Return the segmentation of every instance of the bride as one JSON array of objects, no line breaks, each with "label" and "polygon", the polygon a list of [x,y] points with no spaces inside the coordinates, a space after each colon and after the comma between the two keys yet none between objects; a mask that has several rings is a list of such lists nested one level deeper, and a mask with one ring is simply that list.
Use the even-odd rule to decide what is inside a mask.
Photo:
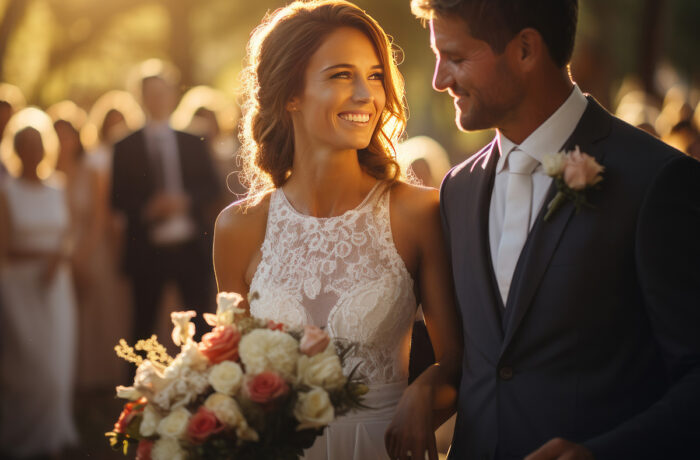
[{"label": "bride", "polygon": [[[219,291],[260,294],[249,306],[250,314],[296,326],[310,323],[326,329],[330,335],[360,344],[346,361],[347,371],[357,364],[371,387],[365,402],[372,408],[337,419],[305,454],[307,459],[364,459],[423,457],[426,450],[436,459],[433,431],[454,397],[461,360],[461,338],[453,304],[451,278],[441,233],[438,191],[402,183],[393,148],[405,125],[403,85],[387,35],[362,9],[342,0],[295,2],[266,16],[249,41],[246,75],[244,124],[241,136],[245,178],[251,186],[247,198],[226,208],[218,217],[214,237],[214,263]],[[438,361],[407,387],[411,327],[420,302]],[[416,420],[410,433],[390,427],[393,418]]]}]

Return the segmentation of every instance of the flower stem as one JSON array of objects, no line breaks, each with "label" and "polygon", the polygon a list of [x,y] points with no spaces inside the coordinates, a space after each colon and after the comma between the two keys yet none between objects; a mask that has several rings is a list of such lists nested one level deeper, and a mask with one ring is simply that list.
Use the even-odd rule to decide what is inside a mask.
[{"label": "flower stem", "polygon": [[544,218],[544,221],[547,222],[551,217],[563,204],[566,198],[565,193],[560,190],[556,195],[552,201],[548,204],[547,208],[547,212]]}]

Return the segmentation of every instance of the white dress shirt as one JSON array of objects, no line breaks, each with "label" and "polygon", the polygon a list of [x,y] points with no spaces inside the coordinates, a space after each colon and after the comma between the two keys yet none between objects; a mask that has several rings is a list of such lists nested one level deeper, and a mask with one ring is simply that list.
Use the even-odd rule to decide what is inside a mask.
[{"label": "white dress shirt", "polygon": [[[184,190],[178,145],[176,132],[172,130],[167,122],[157,122],[149,121],[144,130],[148,152],[153,162],[159,162],[162,173],[162,192],[175,195],[184,194]],[[172,216],[152,227],[150,231],[150,237],[153,244],[165,246],[181,243],[189,240],[195,235],[196,229],[195,221],[185,212]]]},{"label": "white dress shirt", "polygon": [[493,265],[495,268],[498,257],[499,244],[501,239],[506,207],[506,195],[508,180],[507,157],[516,147],[541,163],[532,174],[533,186],[532,206],[529,226],[530,230],[540,210],[547,192],[552,182],[552,178],[546,175],[541,164],[543,156],[548,153],[556,153],[560,151],[575,129],[587,106],[588,102],[579,88],[575,85],[570,95],[560,107],[518,146],[508,139],[498,130],[497,139],[500,155],[496,168],[496,174],[490,202],[489,219],[489,240]]}]

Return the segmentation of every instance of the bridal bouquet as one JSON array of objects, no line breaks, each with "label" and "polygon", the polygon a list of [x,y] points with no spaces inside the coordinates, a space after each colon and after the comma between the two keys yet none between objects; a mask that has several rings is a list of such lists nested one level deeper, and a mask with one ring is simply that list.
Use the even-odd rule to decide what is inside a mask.
[{"label": "bridal bouquet", "polygon": [[171,313],[173,328],[172,339],[180,348],[179,354],[173,359],[154,336],[140,341],[132,349],[123,338],[115,348],[118,355],[138,366],[133,385],[117,387],[117,396],[128,400],[112,431],[106,434],[114,448],[121,446],[125,455],[134,450],[138,460],[221,459],[298,459],[334,418],[362,406],[362,397],[368,390],[352,373],[343,375],[343,360],[351,346],[332,342],[325,332],[314,326],[307,326],[302,330],[291,330],[283,324],[242,316],[238,304],[244,299],[235,293],[220,293],[217,298],[217,313],[203,315],[213,330],[203,335],[200,343],[194,341],[193,311]]}]

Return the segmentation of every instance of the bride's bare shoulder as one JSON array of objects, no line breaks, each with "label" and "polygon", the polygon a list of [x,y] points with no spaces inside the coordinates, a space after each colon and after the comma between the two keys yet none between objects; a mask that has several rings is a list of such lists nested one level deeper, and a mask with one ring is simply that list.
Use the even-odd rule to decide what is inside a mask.
[{"label": "bride's bare shoulder", "polygon": [[392,207],[402,215],[409,219],[424,219],[428,217],[433,216],[435,212],[439,212],[439,191],[433,188],[426,187],[403,182],[398,182],[392,186],[391,195]]},{"label": "bride's bare shoulder", "polygon": [[261,197],[249,197],[235,202],[229,205],[220,212],[216,220],[215,229],[215,236],[219,238],[222,237],[238,240],[245,240],[251,237],[255,238],[260,236],[260,228],[264,229],[266,225],[269,208],[271,192],[267,192]]}]

